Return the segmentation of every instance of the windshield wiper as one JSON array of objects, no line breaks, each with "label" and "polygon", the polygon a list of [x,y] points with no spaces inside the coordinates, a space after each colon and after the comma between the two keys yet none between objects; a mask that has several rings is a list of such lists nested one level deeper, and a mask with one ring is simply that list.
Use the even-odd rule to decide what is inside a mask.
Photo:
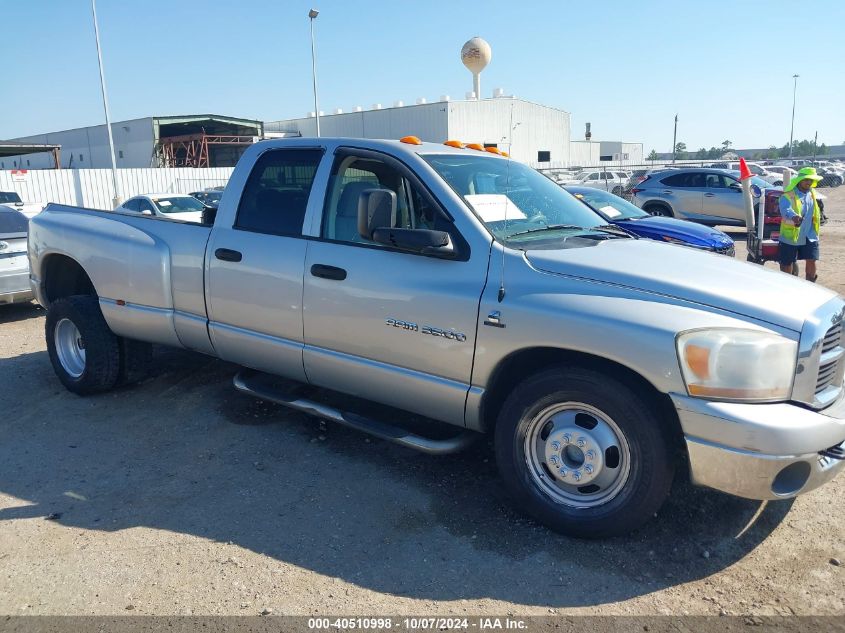
[{"label": "windshield wiper", "polygon": [[585,231],[590,229],[578,225],[562,224],[555,224],[524,230],[508,235],[505,239],[509,239],[513,237],[533,233],[554,230],[560,230],[569,229]]},{"label": "windshield wiper", "polygon": [[633,238],[637,239],[639,237],[632,232],[625,229],[616,225],[610,224],[593,227],[591,230],[602,231],[610,233],[622,235]]}]

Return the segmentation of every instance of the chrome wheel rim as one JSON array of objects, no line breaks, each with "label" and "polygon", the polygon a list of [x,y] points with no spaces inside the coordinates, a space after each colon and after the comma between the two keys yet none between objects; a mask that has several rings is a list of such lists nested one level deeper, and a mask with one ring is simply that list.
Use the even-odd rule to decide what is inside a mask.
[{"label": "chrome wheel rim", "polygon": [[570,402],[551,406],[538,413],[530,422],[524,441],[524,457],[533,481],[544,493],[557,503],[577,508],[591,508],[607,503],[618,495],[629,479],[631,466],[630,448],[626,438],[619,427],[607,414],[587,404]]},{"label": "chrome wheel rim", "polygon": [[80,332],[73,322],[65,318],[57,323],[54,333],[54,341],[58,359],[64,371],[74,378],[79,378],[84,371],[86,358],[85,345]]}]

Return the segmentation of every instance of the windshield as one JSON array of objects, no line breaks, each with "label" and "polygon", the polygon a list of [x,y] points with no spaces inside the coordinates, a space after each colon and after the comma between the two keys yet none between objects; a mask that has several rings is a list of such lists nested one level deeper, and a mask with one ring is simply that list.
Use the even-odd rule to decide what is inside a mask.
[{"label": "windshield", "polygon": [[175,213],[199,211],[204,211],[204,205],[196,199],[190,196],[173,196],[175,197],[156,198],[152,199],[161,213]]},{"label": "windshield", "polygon": [[423,157],[466,202],[498,240],[529,239],[526,234],[544,231],[576,232],[583,233],[594,227],[605,225],[606,221],[551,180],[538,172],[518,162],[480,156],[451,154],[447,155],[431,155]]},{"label": "windshield", "polygon": [[605,191],[600,189],[585,188],[569,192],[576,197],[584,201],[611,221],[635,219],[649,216],[649,214],[627,201],[614,194]]},{"label": "windshield", "polygon": [[21,203],[22,201],[19,195],[15,192],[0,192],[0,204],[9,203]]}]

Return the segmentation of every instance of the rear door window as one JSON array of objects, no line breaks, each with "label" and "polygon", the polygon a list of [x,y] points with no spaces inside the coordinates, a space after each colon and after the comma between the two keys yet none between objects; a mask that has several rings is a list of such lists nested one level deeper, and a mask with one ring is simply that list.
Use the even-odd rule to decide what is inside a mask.
[{"label": "rear door window", "polygon": [[266,151],[258,160],[247,181],[239,205],[234,228],[244,230],[286,236],[301,236],[310,190],[324,151],[317,149],[285,149]]},{"label": "rear door window", "polygon": [[4,204],[21,203],[22,201],[19,195],[15,192],[0,192],[0,204]]},{"label": "rear door window", "polygon": [[721,174],[706,174],[705,178],[706,188],[726,189],[734,181],[726,176]]},{"label": "rear door window", "polygon": [[135,212],[139,212],[140,210],[139,203],[140,205],[140,199],[133,199],[126,202],[122,205],[124,209]]}]

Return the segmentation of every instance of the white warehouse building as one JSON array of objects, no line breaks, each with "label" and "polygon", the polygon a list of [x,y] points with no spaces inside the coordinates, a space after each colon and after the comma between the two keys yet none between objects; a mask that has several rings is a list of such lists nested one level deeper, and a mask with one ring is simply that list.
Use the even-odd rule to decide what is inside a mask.
[{"label": "white warehouse building", "polygon": [[[546,167],[570,164],[570,114],[562,110],[511,97],[495,97],[490,99],[453,101],[445,97],[440,101],[382,108],[378,103],[368,110],[358,107],[354,111],[345,113],[339,112],[320,116],[320,131],[323,136],[390,139],[398,139],[408,135],[418,136],[422,141],[441,143],[447,140],[457,140],[467,143],[477,143],[498,148],[508,152],[515,159],[533,166]],[[314,136],[316,132],[316,120],[312,113],[308,118],[264,122],[265,136],[288,135]]]}]

